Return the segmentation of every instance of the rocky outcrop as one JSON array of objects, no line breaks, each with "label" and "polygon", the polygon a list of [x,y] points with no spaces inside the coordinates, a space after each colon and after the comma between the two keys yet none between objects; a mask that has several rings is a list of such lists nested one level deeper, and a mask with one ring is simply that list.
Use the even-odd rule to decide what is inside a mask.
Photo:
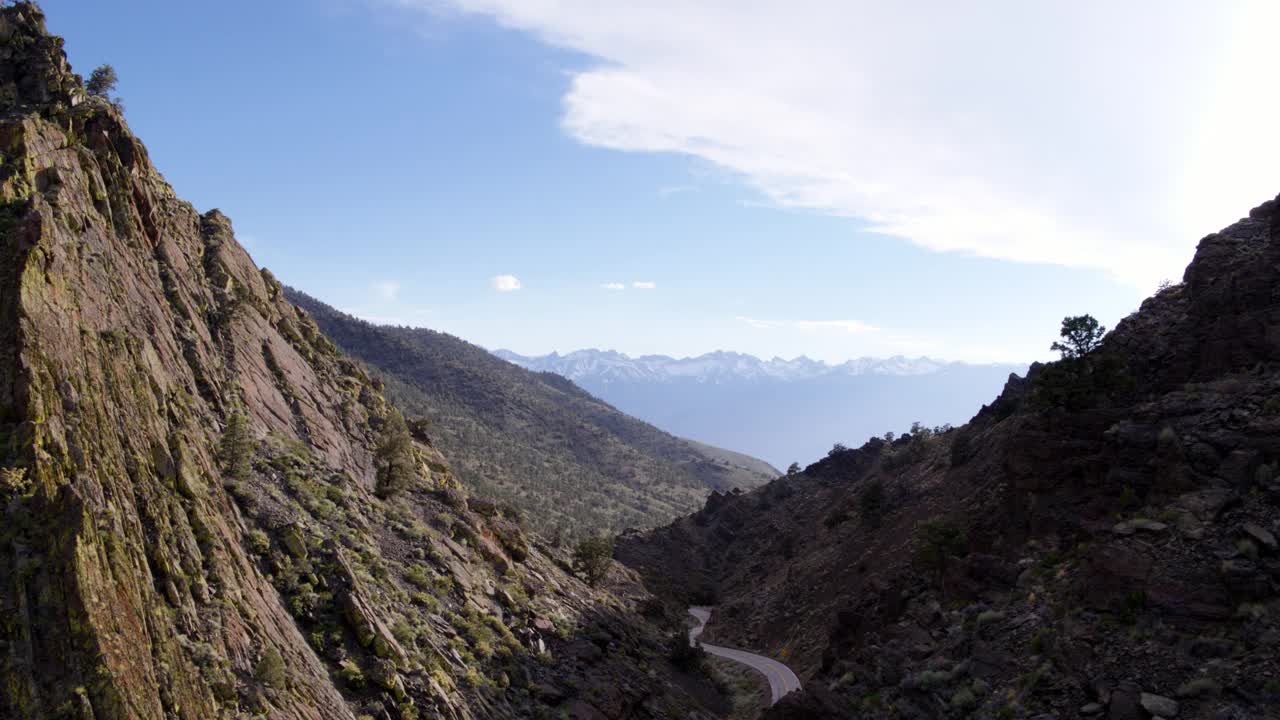
[{"label": "rocky outcrop", "polygon": [[[1280,562],[1277,558],[1280,447],[1280,202],[1269,201],[1226,230],[1203,238],[1181,284],[1164,288],[1118,325],[1089,362],[1090,373],[1071,380],[1058,365],[1034,366],[1028,378],[1011,378],[1003,393],[962,428],[869,442],[859,449],[841,451],[753,493],[713,498],[701,512],[656,531],[623,537],[618,556],[645,573],[652,587],[672,597],[713,597],[721,603],[707,639],[786,658],[808,687],[829,687],[836,702],[798,697],[772,714],[784,718],[798,705],[816,713],[829,705],[867,717],[1268,717],[1280,710],[1280,670],[1274,649],[1280,636]],[[1071,381],[1071,394],[1048,392]]]},{"label": "rocky outcrop", "polygon": [[[399,423],[378,382],[335,347],[236,242],[230,220],[216,210],[199,213],[167,185],[115,105],[86,94],[34,3],[0,6],[0,567],[0,717],[116,720],[242,718],[518,718],[554,715],[572,702],[603,717],[709,717],[692,694],[666,682],[665,632],[629,611],[648,597],[622,572],[612,589],[591,589],[567,572],[563,551],[532,543],[511,516],[472,513],[448,463],[417,422]],[[584,641],[598,650],[588,663],[569,651]],[[540,631],[535,618],[554,618],[555,633]],[[395,470],[394,493],[377,481]],[[622,688],[596,699],[594,686]]]}]

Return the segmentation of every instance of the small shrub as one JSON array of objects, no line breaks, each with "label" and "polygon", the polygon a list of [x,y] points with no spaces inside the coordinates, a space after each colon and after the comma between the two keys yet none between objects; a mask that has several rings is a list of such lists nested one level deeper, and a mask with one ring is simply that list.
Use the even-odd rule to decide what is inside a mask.
[{"label": "small shrub", "polygon": [[1041,629],[1034,635],[1029,644],[1030,650],[1035,654],[1043,654],[1050,649],[1053,643],[1053,637],[1051,631],[1045,629]]},{"label": "small shrub", "polygon": [[255,679],[268,687],[279,690],[285,689],[287,685],[287,676],[284,662],[278,651],[273,647],[269,647],[255,668],[254,673]]},{"label": "small shrub", "polygon": [[1251,540],[1243,538],[1236,542],[1236,549],[1239,554],[1255,561],[1259,555],[1259,550],[1256,544]]},{"label": "small shrub", "polygon": [[360,689],[364,687],[366,683],[366,679],[362,670],[355,662],[350,659],[345,659],[341,661],[338,672],[339,677],[349,688],[356,689]]},{"label": "small shrub", "polygon": [[1005,616],[1003,613],[993,610],[986,610],[979,614],[976,619],[978,627],[984,627],[1004,620]]},{"label": "small shrub", "polygon": [[30,486],[30,482],[26,476],[27,468],[0,468],[0,492],[7,494],[18,495],[25,493]]},{"label": "small shrub", "polygon": [[978,699],[972,690],[967,687],[962,687],[953,694],[950,703],[953,708],[963,710],[967,710],[977,706]]},{"label": "small shrub", "polygon": [[410,598],[413,603],[422,607],[432,613],[438,612],[440,608],[440,602],[435,596],[422,591],[412,593]]},{"label": "small shrub", "polygon": [[392,634],[399,643],[407,648],[411,648],[416,647],[418,632],[403,618],[397,618],[393,624],[391,630]]},{"label": "small shrub", "polygon": [[405,572],[405,579],[413,585],[421,590],[429,590],[434,587],[434,583],[432,573],[422,566],[414,565]]},{"label": "small shrub", "polygon": [[438,575],[434,577],[432,584],[438,595],[447,595],[453,592],[454,586],[453,578],[443,575]]},{"label": "small shrub", "polygon": [[1136,624],[1139,612],[1146,606],[1147,600],[1145,592],[1140,590],[1128,593],[1122,601],[1118,610],[1118,617],[1121,623],[1128,625],[1132,625]]},{"label": "small shrub", "polygon": [[831,529],[847,521],[851,517],[847,509],[835,509],[825,516],[823,523],[827,529]]},{"label": "small shrub", "polygon": [[259,555],[266,555],[269,551],[271,546],[269,537],[265,532],[260,529],[254,528],[248,532],[248,544],[251,551]]}]

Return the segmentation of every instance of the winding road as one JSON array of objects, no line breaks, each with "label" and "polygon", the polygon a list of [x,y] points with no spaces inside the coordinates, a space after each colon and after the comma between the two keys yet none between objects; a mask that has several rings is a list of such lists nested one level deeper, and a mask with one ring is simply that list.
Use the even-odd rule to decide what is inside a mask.
[{"label": "winding road", "polygon": [[768,680],[771,690],[771,705],[777,703],[782,696],[801,689],[801,684],[798,678],[787,666],[773,659],[741,650],[700,643],[697,638],[701,635],[711,614],[711,607],[690,607],[688,612],[697,620],[697,625],[689,629],[689,645],[696,647],[701,646],[707,653],[728,659],[748,666],[763,674]]}]

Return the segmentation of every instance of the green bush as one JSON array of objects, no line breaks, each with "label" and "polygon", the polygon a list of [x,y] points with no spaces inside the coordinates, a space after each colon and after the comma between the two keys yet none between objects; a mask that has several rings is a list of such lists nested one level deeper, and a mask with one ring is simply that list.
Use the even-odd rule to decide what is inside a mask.
[{"label": "green bush", "polygon": [[831,529],[846,522],[851,517],[847,509],[834,509],[824,517],[823,524],[827,529]]},{"label": "green bush", "polygon": [[279,690],[285,689],[287,685],[287,676],[284,662],[279,652],[273,647],[269,647],[264,653],[262,658],[254,669],[254,678],[268,687]]},{"label": "green bush", "polygon": [[575,571],[582,573],[591,585],[597,585],[607,574],[612,562],[613,548],[612,539],[607,537],[591,537],[578,542],[573,555],[574,567]]},{"label": "green bush", "polygon": [[858,500],[859,512],[862,522],[870,527],[878,527],[883,516],[885,503],[885,496],[883,480],[874,479],[860,492]]},{"label": "green bush", "polygon": [[917,547],[913,555],[913,565],[922,570],[940,574],[944,572],[949,558],[955,556],[965,556],[968,551],[968,532],[956,518],[940,518],[921,525],[916,534]]},{"label": "green bush", "polygon": [[414,565],[409,568],[405,573],[405,579],[420,590],[430,590],[434,586],[432,574],[424,566]]},{"label": "green bush", "polygon": [[0,468],[0,491],[9,494],[18,495],[24,493],[31,484],[26,475],[26,468]]}]

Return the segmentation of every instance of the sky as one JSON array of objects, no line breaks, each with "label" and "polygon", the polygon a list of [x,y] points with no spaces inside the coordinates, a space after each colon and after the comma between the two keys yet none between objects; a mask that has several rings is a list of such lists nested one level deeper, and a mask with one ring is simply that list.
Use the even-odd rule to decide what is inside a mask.
[{"label": "sky", "polygon": [[1269,91],[1280,54],[1268,31],[1280,24],[1280,6],[1267,2],[855,2],[847,0],[291,0],[176,3],[159,0],[42,0],[52,32],[65,36],[71,62],[84,75],[101,62],[115,65],[128,120],[177,192],[203,210],[221,208],[254,258],[285,282],[364,319],[444,330],[486,347],[532,355],[591,347],[681,356],[721,350],[839,362],[859,356],[918,355],[976,362],[1045,360],[1063,316],[1090,312],[1110,328],[1166,280],[1177,282],[1200,237],[1228,225],[1280,191],[1280,94]]}]

